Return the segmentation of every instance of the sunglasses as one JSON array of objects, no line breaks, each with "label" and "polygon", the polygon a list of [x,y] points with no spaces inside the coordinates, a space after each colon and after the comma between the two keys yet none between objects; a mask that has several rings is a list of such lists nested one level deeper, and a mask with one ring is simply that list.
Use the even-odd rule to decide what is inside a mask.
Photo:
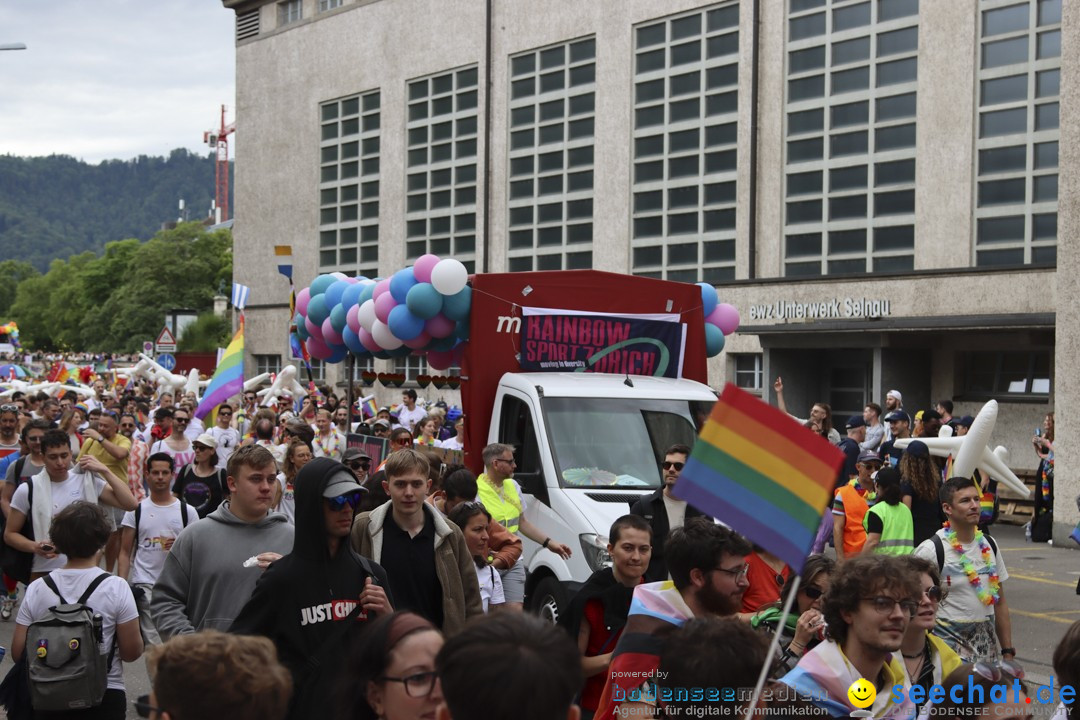
[{"label": "sunglasses", "polygon": [[178,423],[186,423],[190,422],[190,418],[184,417],[174,416],[174,421]]},{"label": "sunglasses", "polygon": [[807,586],[800,589],[809,599],[815,600],[819,598],[824,594],[824,590],[818,587],[814,586]]},{"label": "sunglasses", "polygon": [[674,468],[675,470],[680,471],[684,468],[684,462],[671,462],[665,461],[661,464],[665,470]]},{"label": "sunglasses", "polygon": [[401,445],[409,445],[413,443],[412,439],[405,437],[394,440],[394,444]]},{"label": "sunglasses", "polygon": [[345,464],[349,467],[354,470],[358,469],[362,469],[367,470],[370,466],[370,461],[360,460],[355,461],[351,461]]},{"label": "sunglasses", "polygon": [[362,495],[362,491],[354,491],[332,498],[323,498],[332,512],[338,512],[344,510],[346,506],[351,507],[354,511],[361,501]]},{"label": "sunglasses", "polygon": [[150,705],[149,700],[149,695],[140,695],[133,703],[135,709],[138,716],[144,718],[149,718],[151,712],[157,712],[160,716],[164,711],[160,708]]},{"label": "sunglasses", "polygon": [[230,411],[221,411],[217,414],[220,416],[231,416],[233,413]]},{"label": "sunglasses", "polygon": [[18,412],[22,409],[18,405],[12,404],[4,404],[0,406],[0,412]]},{"label": "sunglasses", "polygon": [[943,595],[941,587],[938,585],[933,585],[923,592],[931,601],[940,601]]}]

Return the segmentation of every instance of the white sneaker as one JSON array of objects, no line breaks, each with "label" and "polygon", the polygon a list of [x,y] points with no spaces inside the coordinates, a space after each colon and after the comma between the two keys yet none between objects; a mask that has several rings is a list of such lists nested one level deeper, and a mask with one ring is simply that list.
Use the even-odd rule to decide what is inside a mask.
[{"label": "white sneaker", "polygon": [[6,595],[0,603],[0,620],[7,621],[11,619],[15,605],[15,598]]}]

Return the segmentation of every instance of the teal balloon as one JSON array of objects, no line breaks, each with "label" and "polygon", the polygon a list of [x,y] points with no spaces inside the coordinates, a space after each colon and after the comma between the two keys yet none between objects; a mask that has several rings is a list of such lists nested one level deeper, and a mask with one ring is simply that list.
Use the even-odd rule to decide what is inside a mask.
[{"label": "teal balloon", "polygon": [[357,298],[356,305],[361,305],[368,300],[372,299],[375,286],[375,283],[369,283],[362,286]]},{"label": "teal balloon", "polygon": [[347,310],[353,306],[358,305],[358,300],[364,288],[363,286],[357,283],[358,284],[349,284],[341,296],[340,303]]},{"label": "teal balloon", "polygon": [[387,359],[391,359],[391,356],[388,351],[382,350],[372,352],[372,356],[378,359],[386,360]]},{"label": "teal balloon", "polygon": [[429,351],[450,351],[458,341],[458,337],[453,334],[446,337],[434,339],[426,348]]},{"label": "teal balloon", "polygon": [[346,326],[346,320],[347,310],[344,305],[339,304],[334,306],[329,315],[332,327],[339,333],[342,333]]},{"label": "teal balloon", "polygon": [[311,297],[308,304],[307,313],[307,317],[313,324],[321,326],[323,322],[329,315],[331,308],[327,305],[325,295],[319,294]]},{"label": "teal balloon", "polygon": [[318,276],[311,284],[309,287],[310,294],[313,298],[316,295],[325,293],[329,286],[339,281],[339,279],[328,274]]},{"label": "teal balloon", "polygon": [[306,342],[310,336],[305,323],[304,318],[300,313],[296,313],[293,320],[296,329],[296,333],[300,340]]},{"label": "teal balloon", "polygon": [[413,350],[407,346],[403,345],[391,351],[385,351],[387,359],[405,357],[411,354]]},{"label": "teal balloon", "polygon": [[324,293],[328,307],[332,308],[340,303],[344,291],[352,285],[342,280],[337,280],[329,286]]},{"label": "teal balloon", "polygon": [[714,311],[718,303],[718,297],[715,287],[708,283],[696,283],[701,289],[703,308],[703,315],[707,317]]},{"label": "teal balloon", "polygon": [[468,320],[463,320],[458,322],[455,328],[454,336],[463,341],[467,341],[469,338],[469,334],[470,328]]},{"label": "teal balloon", "polygon": [[427,320],[438,314],[443,308],[443,296],[429,283],[418,283],[409,289],[406,298],[406,305],[409,311],[418,317]]},{"label": "teal balloon", "polygon": [[457,321],[468,320],[471,308],[471,296],[472,292],[471,287],[467,286],[454,295],[446,296],[443,301],[442,313],[451,319]]},{"label": "teal balloon", "polygon": [[723,350],[725,343],[725,339],[723,334],[719,327],[710,323],[705,323],[705,330],[706,352],[708,357],[714,357],[720,354]]},{"label": "teal balloon", "polygon": [[387,324],[392,334],[402,341],[410,341],[419,336],[424,330],[424,320],[414,315],[405,305],[397,305],[389,312]]}]

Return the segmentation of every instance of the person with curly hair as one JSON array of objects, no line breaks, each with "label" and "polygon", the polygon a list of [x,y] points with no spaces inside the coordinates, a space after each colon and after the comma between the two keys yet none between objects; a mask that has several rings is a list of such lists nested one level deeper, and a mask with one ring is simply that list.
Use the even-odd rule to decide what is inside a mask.
[{"label": "person with curly hair", "polygon": [[939,498],[941,479],[936,466],[931,460],[928,447],[921,441],[913,440],[905,449],[898,466],[901,477],[901,490],[903,502],[911,511],[913,526],[913,542],[915,547],[935,534],[941,527],[944,519]]}]

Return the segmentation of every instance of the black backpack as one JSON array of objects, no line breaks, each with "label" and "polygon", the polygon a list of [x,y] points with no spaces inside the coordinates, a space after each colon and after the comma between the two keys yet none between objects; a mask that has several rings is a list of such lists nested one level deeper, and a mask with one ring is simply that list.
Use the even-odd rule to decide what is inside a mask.
[{"label": "black backpack", "polygon": [[[17,550],[0,539],[0,568],[9,577],[29,585],[31,574],[34,554]],[[20,534],[31,541],[35,539],[31,513],[27,514]],[[14,467],[14,476],[17,489],[27,457],[18,458]],[[33,483],[28,481],[28,505],[32,511],[33,503]],[[0,537],[1,539],[6,526],[6,518],[0,513]]]},{"label": "black backpack", "polygon": [[[943,570],[945,553],[944,552],[944,544],[941,537],[935,532],[931,537],[935,550],[938,570],[940,574]],[[999,555],[998,547],[995,540],[990,535],[983,533],[993,552],[996,559]]]}]

